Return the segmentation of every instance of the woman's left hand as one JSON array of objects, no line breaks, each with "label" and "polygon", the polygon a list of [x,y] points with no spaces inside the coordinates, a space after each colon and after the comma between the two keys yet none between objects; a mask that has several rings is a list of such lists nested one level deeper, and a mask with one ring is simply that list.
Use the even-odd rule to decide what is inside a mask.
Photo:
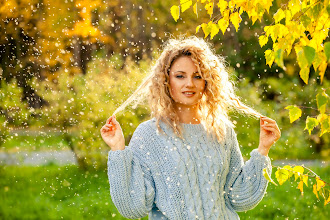
[{"label": "woman's left hand", "polygon": [[261,117],[260,120],[260,132],[259,145],[258,149],[260,153],[266,156],[267,156],[270,149],[273,144],[281,137],[281,133],[275,120],[271,119],[267,117]]}]

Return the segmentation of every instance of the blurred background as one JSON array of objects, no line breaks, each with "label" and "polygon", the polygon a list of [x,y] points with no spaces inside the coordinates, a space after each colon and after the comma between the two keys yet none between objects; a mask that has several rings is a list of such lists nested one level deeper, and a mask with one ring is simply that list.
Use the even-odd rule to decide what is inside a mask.
[{"label": "blurred background", "polygon": [[[75,218],[90,219],[123,219],[111,201],[106,170],[108,148],[100,136],[100,129],[118,106],[128,98],[147,74],[152,64],[162,51],[161,44],[169,38],[181,35],[195,35],[196,26],[209,20],[207,13],[202,11],[198,18],[192,13],[183,13],[176,23],[169,12],[173,1],[149,0],[120,0],[110,1],[92,0],[88,1],[76,0],[0,0],[0,219],[71,219]],[[299,75],[299,68],[293,56],[285,59],[286,71],[275,65],[270,68],[265,64],[264,51],[271,47],[270,43],[261,49],[258,40],[264,26],[272,23],[272,17],[265,13],[263,21],[253,24],[244,13],[238,33],[231,24],[226,33],[217,35],[211,40],[217,53],[225,57],[232,78],[243,101],[263,114],[277,121],[282,133],[280,140],[271,148],[269,155],[274,165],[305,164],[329,183],[330,139],[329,132],[319,137],[319,128],[315,128],[310,136],[304,128],[307,115],[317,115],[315,95],[323,88],[329,88],[329,67],[321,84],[317,74],[311,72],[309,85],[304,84]],[[312,178],[302,197],[297,187],[298,183],[289,181],[277,187],[270,184],[265,197],[255,209],[238,215],[243,219],[329,219],[329,210],[312,194]],[[259,135],[259,120],[232,112],[231,117],[236,125],[236,131],[244,159],[248,160],[253,149],[258,147]],[[148,106],[143,104],[135,108],[128,108],[117,115],[125,136],[127,145],[135,129],[142,122],[151,118]],[[293,104],[304,106],[302,117],[291,125],[286,107]],[[270,11],[276,12],[281,1],[275,1]],[[196,36],[204,37],[201,31]]]}]

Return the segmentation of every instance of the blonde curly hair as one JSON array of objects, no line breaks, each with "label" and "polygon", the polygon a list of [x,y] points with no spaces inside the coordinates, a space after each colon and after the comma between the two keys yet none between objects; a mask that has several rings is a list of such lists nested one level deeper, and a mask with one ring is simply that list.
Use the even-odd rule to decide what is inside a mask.
[{"label": "blonde curly hair", "polygon": [[169,74],[172,63],[178,58],[182,56],[189,56],[195,64],[199,73],[206,82],[205,90],[201,100],[199,101],[198,110],[200,117],[200,121],[206,129],[209,134],[214,134],[219,142],[223,141],[226,134],[226,126],[236,127],[230,120],[228,114],[229,110],[238,110],[242,113],[252,115],[258,118],[262,116],[260,113],[249,107],[241,102],[238,96],[235,95],[235,90],[234,82],[229,79],[228,71],[226,70],[224,58],[219,55],[215,54],[214,50],[211,44],[195,36],[186,37],[181,36],[176,39],[172,38],[165,42],[163,46],[163,51],[160,56],[152,67],[150,73],[134,93],[120,106],[116,110],[114,114],[122,110],[129,104],[133,102],[135,103],[134,107],[148,96],[149,105],[151,109],[151,115],[156,118],[156,124],[160,132],[162,130],[159,125],[160,120],[169,125],[180,138],[183,138],[182,133],[182,127],[180,124],[179,118],[175,111],[174,105],[175,103],[170,94]]}]

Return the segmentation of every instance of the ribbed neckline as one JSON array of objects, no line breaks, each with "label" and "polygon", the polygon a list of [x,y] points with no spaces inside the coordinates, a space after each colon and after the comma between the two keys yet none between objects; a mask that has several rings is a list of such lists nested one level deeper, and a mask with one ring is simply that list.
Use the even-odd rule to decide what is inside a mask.
[{"label": "ribbed neckline", "polygon": [[185,132],[188,134],[201,134],[201,132],[202,132],[204,128],[202,124],[201,123],[197,124],[190,124],[180,123],[182,127],[183,127]]}]

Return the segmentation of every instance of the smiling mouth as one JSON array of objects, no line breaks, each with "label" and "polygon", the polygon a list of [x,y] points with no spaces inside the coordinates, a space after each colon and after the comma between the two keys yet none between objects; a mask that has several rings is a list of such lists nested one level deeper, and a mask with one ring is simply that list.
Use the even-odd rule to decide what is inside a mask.
[{"label": "smiling mouth", "polygon": [[184,95],[190,97],[195,95],[195,92],[183,92]]}]

